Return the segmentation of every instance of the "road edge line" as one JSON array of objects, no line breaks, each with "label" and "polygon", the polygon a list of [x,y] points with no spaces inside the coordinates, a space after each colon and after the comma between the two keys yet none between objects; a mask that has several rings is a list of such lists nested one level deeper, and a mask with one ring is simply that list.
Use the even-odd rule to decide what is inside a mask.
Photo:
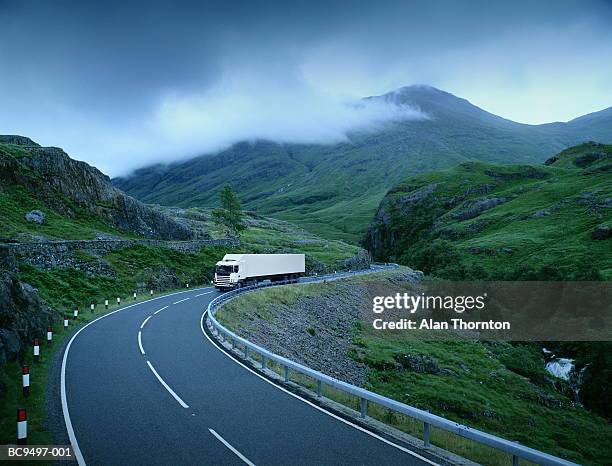
[{"label": "road edge line", "polygon": [[298,395],[277,384],[255,370],[249,367],[232,354],[228,352],[223,348],[208,335],[204,329],[204,318],[208,310],[205,310],[200,319],[200,329],[204,335],[209,341],[216,348],[227,357],[261,379],[280,390],[318,410],[325,414],[374,438],[413,456],[425,462],[434,466],[439,466],[441,465],[407,448],[393,442],[376,433],[371,431],[352,422],[317,405],[309,400]]},{"label": "road edge line", "polygon": [[65,424],[69,439],[74,451],[75,457],[79,466],[85,466],[86,464],[78,443],[72,424],[67,403],[67,395],[65,383],[66,365],[70,348],[73,342],[80,333],[89,326],[102,319],[129,308],[177,294],[197,291],[209,288],[207,287],[193,289],[175,292],[160,296],[137,303],[132,304],[105,314],[82,326],[70,339],[64,350],[62,361],[60,376],[60,395],[63,415]]}]

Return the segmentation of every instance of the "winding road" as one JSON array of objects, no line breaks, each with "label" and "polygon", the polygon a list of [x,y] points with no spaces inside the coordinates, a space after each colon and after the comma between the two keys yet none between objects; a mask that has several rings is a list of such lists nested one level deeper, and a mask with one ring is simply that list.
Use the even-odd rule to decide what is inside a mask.
[{"label": "winding road", "polygon": [[255,464],[259,465],[276,464],[435,464],[406,448],[365,430],[281,388],[231,357],[204,333],[201,322],[208,303],[220,293],[212,288],[202,288],[172,294],[131,305],[101,317],[80,329],[69,342],[63,356],[61,379],[61,398],[65,424],[79,464]]}]

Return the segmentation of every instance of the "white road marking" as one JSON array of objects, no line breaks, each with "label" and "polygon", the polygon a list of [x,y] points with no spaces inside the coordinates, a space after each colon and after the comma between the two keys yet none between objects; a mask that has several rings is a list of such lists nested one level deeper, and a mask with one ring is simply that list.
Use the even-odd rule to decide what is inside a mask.
[{"label": "white road marking", "polygon": [[145,352],[142,343],[142,334],[140,330],[138,333],[138,343],[141,353],[141,354],[145,355]]},{"label": "white road marking", "polygon": [[210,338],[204,329],[204,320],[207,310],[201,315],[200,327],[202,332],[211,344],[231,360],[261,379],[266,382],[289,395],[328,415],[333,418],[387,444],[413,456],[425,462],[434,466],[441,466],[438,464],[428,459],[409,449],[395,443],[385,438],[330,412],[306,399],[294,393],[275,383],[271,380],[265,377],[243,363],[232,355],[229,354],[217,345],[217,343]]},{"label": "white road marking", "polygon": [[149,320],[150,318],[151,320],[152,315],[148,316],[143,322],[144,323],[142,323],[140,328],[143,329],[146,324]]},{"label": "white road marking", "polygon": [[184,299],[183,299],[173,303],[174,305],[185,301],[190,299],[191,298],[186,298]]},{"label": "white road marking", "polygon": [[255,466],[254,464],[243,455],[228,442],[220,435],[214,430],[211,428],[209,428],[210,433],[213,435],[221,442],[231,451],[242,460],[246,464],[251,466]]},{"label": "white road marking", "polygon": [[175,399],[183,408],[189,408],[189,406],[172,390],[156,371],[150,362],[147,359],[147,363],[149,367],[158,380],[164,387]]},{"label": "white road marking", "polygon": [[165,309],[169,308],[167,307],[169,306],[165,306],[163,307],[158,310],[153,313],[156,314],[157,314]]},{"label": "white road marking", "polygon": [[202,293],[195,295],[195,297],[199,297],[205,295],[213,293],[213,291],[209,291],[209,292]]},{"label": "white road marking", "polygon": [[[71,338],[66,346],[62,360],[60,383],[60,390],[62,409],[64,420],[71,445],[72,445],[75,457],[79,466],[85,466],[86,464],[78,443],[70,417],[67,399],[66,383],[66,369],[69,352],[72,344],[78,335],[89,326],[100,320],[126,309],[148,303],[152,301],[165,298],[169,296],[196,291],[198,290],[190,290],[186,291],[180,291],[160,296],[144,301],[132,304],[103,315],[88,323],[79,329]],[[199,288],[203,290],[208,288]]]}]

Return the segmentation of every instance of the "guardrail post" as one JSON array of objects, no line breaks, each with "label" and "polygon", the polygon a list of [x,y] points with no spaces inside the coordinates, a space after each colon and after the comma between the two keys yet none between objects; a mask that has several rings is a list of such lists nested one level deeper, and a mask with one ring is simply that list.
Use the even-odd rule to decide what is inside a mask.
[{"label": "guardrail post", "polygon": [[322,384],[321,380],[317,380],[317,397],[320,398],[322,393]]},{"label": "guardrail post", "polygon": [[247,346],[246,345],[245,343],[244,351],[244,355],[245,359],[248,359],[249,355],[249,351]]},{"label": "guardrail post", "polygon": [[289,380],[289,367],[285,365],[284,368],[284,380],[286,384]]},{"label": "guardrail post", "polygon": [[261,355],[262,359],[261,363],[262,369],[266,369],[266,357],[263,355]]},{"label": "guardrail post", "polygon": [[514,455],[513,456],[512,460],[513,466],[519,466],[519,460],[518,456]]},{"label": "guardrail post", "polygon": [[430,424],[426,422],[424,422],[424,428],[423,435],[424,447],[429,449],[430,445]]},{"label": "guardrail post", "polygon": [[231,345],[233,351],[235,348],[235,338],[232,337],[231,340]]},{"label": "guardrail post", "polygon": [[366,416],[367,404],[367,400],[364,398],[360,398],[361,406],[361,418],[365,418]]}]

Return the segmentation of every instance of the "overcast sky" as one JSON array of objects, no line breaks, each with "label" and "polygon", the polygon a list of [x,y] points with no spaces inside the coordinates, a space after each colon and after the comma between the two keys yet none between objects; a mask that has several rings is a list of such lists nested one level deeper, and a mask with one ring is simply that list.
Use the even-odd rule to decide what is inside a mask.
[{"label": "overcast sky", "polygon": [[334,142],[342,139],[348,130],[372,128],[390,119],[420,117],[415,109],[357,108],[346,104],[361,97],[380,94],[405,85],[429,84],[465,98],[487,110],[513,120],[528,123],[562,121],[612,106],[612,0],[498,2],[469,0],[409,2],[387,1],[245,1],[141,3],[127,2],[39,1],[0,0],[0,134],[24,134],[42,144],[61,146],[75,158],[87,161],[112,176],[122,175],[139,166],[219,150],[237,141],[264,138],[286,142]]}]

